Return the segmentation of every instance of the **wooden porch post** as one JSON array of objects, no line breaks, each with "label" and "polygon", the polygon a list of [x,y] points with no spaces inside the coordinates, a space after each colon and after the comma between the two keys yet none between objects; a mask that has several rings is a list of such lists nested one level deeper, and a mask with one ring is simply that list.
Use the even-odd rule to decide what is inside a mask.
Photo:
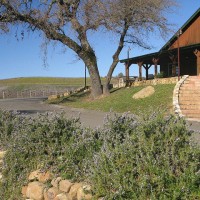
[{"label": "wooden porch post", "polygon": [[125,63],[125,68],[126,82],[126,87],[129,83],[129,67],[132,65],[128,62]]},{"label": "wooden porch post", "polygon": [[148,65],[147,64],[145,69],[146,71],[146,80],[148,80]]},{"label": "wooden porch post", "polygon": [[142,69],[143,61],[139,61],[141,62],[137,62],[137,63],[139,67],[139,80],[142,80]]},{"label": "wooden porch post", "polygon": [[171,55],[173,56],[169,56],[172,62],[172,76],[176,76],[176,66],[177,60],[177,56]]},{"label": "wooden porch post", "polygon": [[152,61],[154,64],[154,75],[156,79],[157,77],[157,73],[158,75],[157,71],[157,67],[159,60],[159,58],[153,58]]},{"label": "wooden porch post", "polygon": [[194,52],[195,56],[196,54],[197,60],[197,76],[200,76],[200,50],[197,50],[197,48]]},{"label": "wooden porch post", "polygon": [[146,80],[148,80],[148,72],[149,68],[153,65],[150,64],[149,65],[147,64],[143,64],[144,69],[145,67],[146,73]]},{"label": "wooden porch post", "polygon": [[125,70],[126,80],[129,80],[129,64],[127,63],[125,63]]}]

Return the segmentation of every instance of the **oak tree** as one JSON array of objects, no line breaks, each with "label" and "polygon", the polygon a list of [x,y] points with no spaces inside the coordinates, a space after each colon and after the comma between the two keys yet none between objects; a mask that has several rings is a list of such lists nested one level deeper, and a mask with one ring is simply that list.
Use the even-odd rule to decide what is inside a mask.
[{"label": "oak tree", "polygon": [[84,62],[88,69],[91,80],[92,92],[92,96],[95,98],[102,95],[103,91],[98,66],[96,53],[89,40],[92,32],[102,31],[102,34],[108,31],[117,36],[118,42],[116,38],[117,48],[113,55],[113,60],[109,69],[104,87],[104,91],[107,95],[109,92],[108,87],[114,70],[119,60],[119,56],[125,44],[125,43],[134,44],[144,47],[148,47],[148,45],[142,41],[151,31],[158,30],[161,32],[167,32],[168,28],[168,23],[165,17],[165,12],[174,5],[172,0],[88,0],[6,0],[0,0],[0,29],[4,32],[8,31],[10,25],[16,26],[23,24],[25,29],[33,32],[38,31],[42,32],[48,40],[57,41],[74,51],[77,56]]}]

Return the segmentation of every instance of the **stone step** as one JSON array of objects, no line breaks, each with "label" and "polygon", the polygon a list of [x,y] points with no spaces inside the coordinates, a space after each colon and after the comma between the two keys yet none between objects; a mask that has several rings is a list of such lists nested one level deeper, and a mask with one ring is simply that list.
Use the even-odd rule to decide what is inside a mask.
[{"label": "stone step", "polygon": [[188,101],[195,102],[195,103],[200,101],[200,98],[197,96],[180,96],[179,98],[179,102],[184,101]]},{"label": "stone step", "polygon": [[188,83],[181,85],[181,88],[186,88],[190,89],[194,87],[197,88],[199,88],[200,86],[200,84]]},{"label": "stone step", "polygon": [[197,86],[200,82],[200,78],[199,80],[188,80],[184,81],[183,85],[184,84],[187,84],[185,85],[190,84],[197,84]]},{"label": "stone step", "polygon": [[188,80],[189,79],[200,79],[200,76],[189,76]]},{"label": "stone step", "polygon": [[200,118],[200,110],[181,110],[184,115],[194,114],[199,116]]},{"label": "stone step", "polygon": [[198,103],[200,100],[199,101],[200,97],[196,96],[188,95],[183,95],[185,96],[180,95],[179,98],[179,103],[185,104],[181,102],[183,102],[187,101],[191,102],[191,105],[197,104],[198,106]]},{"label": "stone step", "polygon": [[200,86],[200,82],[188,82],[190,83],[185,83],[180,86],[183,87],[187,87],[192,86],[199,87]]},{"label": "stone step", "polygon": [[194,81],[199,82],[200,80],[200,78],[191,78],[187,79],[183,82],[185,83],[186,82],[191,82],[189,81],[196,82]]},{"label": "stone step", "polygon": [[183,84],[180,88],[179,95],[179,103],[183,116],[184,114],[186,118],[195,119],[200,119],[200,76],[189,76],[189,78],[185,80]]},{"label": "stone step", "polygon": [[196,79],[192,80],[188,80],[184,81],[184,84],[191,84],[189,83],[194,84],[199,84],[200,83],[200,79]]},{"label": "stone step", "polygon": [[200,93],[190,92],[186,92],[182,91],[179,93],[179,97],[184,97],[188,96],[193,97],[198,97],[199,98],[200,97]]},{"label": "stone step", "polygon": [[200,79],[200,76],[189,76],[189,79]]},{"label": "stone step", "polygon": [[196,101],[195,103],[195,101],[187,100],[180,100],[179,98],[179,105],[200,105],[200,101]]},{"label": "stone step", "polygon": [[181,110],[200,110],[200,104],[198,105],[186,105],[182,104],[184,105],[180,105]]},{"label": "stone step", "polygon": [[198,76],[190,76],[185,80],[194,79],[199,79],[200,77]]},{"label": "stone step", "polygon": [[195,87],[195,88],[199,89],[200,85],[200,84],[195,83],[197,84],[191,83],[184,83],[183,86],[182,84],[180,88],[185,88],[192,89],[189,87]]},{"label": "stone step", "polygon": [[200,118],[191,117],[190,119],[188,116],[187,120],[189,121],[193,121],[200,122]]},{"label": "stone step", "polygon": [[183,112],[183,115],[187,118],[198,120],[200,120],[200,114],[194,114],[188,113],[184,114]]},{"label": "stone step", "polygon": [[200,82],[200,79],[187,79],[189,80],[186,80],[185,79],[184,84],[187,83],[194,83],[195,84]]},{"label": "stone step", "polygon": [[186,94],[199,94],[200,92],[200,88],[199,90],[194,88],[190,90],[185,90],[184,88],[180,88],[180,92],[178,93],[183,94],[183,93]]}]

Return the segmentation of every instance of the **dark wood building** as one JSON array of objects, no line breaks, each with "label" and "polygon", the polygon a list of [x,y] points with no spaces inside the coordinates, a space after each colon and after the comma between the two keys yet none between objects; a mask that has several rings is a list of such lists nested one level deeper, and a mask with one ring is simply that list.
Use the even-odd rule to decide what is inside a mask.
[{"label": "dark wood building", "polygon": [[146,79],[148,79],[148,72],[150,67],[154,66],[154,72],[156,78],[157,74],[157,66],[160,65],[160,70],[164,75],[166,77],[188,75],[200,75],[200,7],[188,20],[177,32],[158,52],[153,53],[144,55],[122,60],[120,62],[125,64],[126,76],[126,80],[129,80],[129,69],[132,64],[137,64],[139,68],[139,78],[142,79],[142,68],[146,69]]}]

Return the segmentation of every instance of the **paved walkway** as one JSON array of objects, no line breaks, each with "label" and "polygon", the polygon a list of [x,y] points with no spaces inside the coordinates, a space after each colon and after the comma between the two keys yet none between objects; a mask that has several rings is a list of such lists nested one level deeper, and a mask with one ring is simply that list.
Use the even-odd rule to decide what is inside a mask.
[{"label": "paved walkway", "polygon": [[[0,100],[0,109],[17,111],[23,114],[28,114],[32,115],[37,113],[52,112],[65,112],[66,116],[70,118],[79,117],[82,124],[85,126],[93,128],[101,127],[103,124],[106,117],[109,113],[102,112],[100,111],[88,110],[84,109],[72,108],[58,105],[46,104],[42,101],[46,100],[43,98],[33,98],[31,99],[10,99]],[[193,130],[197,132],[199,132],[199,134],[197,134],[197,139],[200,143],[200,122],[193,122],[189,121],[188,124],[191,130]]]},{"label": "paved walkway", "polygon": [[193,139],[196,143],[200,144],[200,122],[194,122],[196,121],[191,122],[193,121],[188,121],[187,123],[191,131],[192,129],[194,131],[193,135]]},{"label": "paved walkway", "polygon": [[46,100],[43,98],[34,98],[30,99],[10,99],[0,100],[0,109],[7,110],[17,111],[22,114],[35,115],[33,114],[48,112],[59,112],[57,113],[65,112],[65,115],[70,118],[74,118],[79,117],[81,122],[83,126],[85,126],[93,128],[101,127],[103,125],[105,117],[106,117],[108,113],[97,111],[73,108],[57,105],[50,104],[46,104],[42,101]]}]

